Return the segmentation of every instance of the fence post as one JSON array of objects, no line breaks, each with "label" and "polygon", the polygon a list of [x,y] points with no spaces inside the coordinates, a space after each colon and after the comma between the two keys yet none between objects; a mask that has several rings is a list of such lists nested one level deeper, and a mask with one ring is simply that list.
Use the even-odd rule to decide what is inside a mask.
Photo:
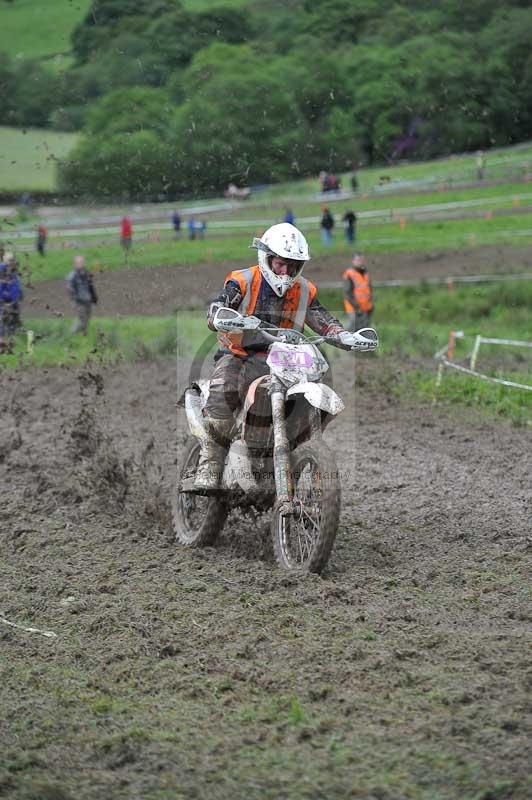
[{"label": "fence post", "polygon": [[450,331],[447,352],[447,356],[448,360],[452,360],[454,355],[455,347],[456,331]]},{"label": "fence post", "polygon": [[436,379],[433,396],[432,403],[433,407],[436,404],[438,391],[441,385],[442,381],[444,366],[443,362],[441,360],[438,367]]},{"label": "fence post", "polygon": [[481,335],[477,335],[475,338],[475,341],[471,355],[470,362],[470,369],[474,370],[476,366],[476,363],[479,349],[482,339]]}]

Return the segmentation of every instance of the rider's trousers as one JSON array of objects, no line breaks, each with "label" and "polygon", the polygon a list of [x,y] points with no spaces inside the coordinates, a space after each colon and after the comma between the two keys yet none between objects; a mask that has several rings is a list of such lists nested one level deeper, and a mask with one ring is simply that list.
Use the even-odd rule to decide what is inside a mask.
[{"label": "rider's trousers", "polygon": [[206,416],[218,419],[228,419],[233,417],[234,413],[243,406],[248,388],[256,378],[269,373],[269,369],[266,363],[266,357],[261,355],[254,355],[247,358],[240,358],[231,354],[225,354],[217,362],[210,381],[209,395],[204,411]]}]

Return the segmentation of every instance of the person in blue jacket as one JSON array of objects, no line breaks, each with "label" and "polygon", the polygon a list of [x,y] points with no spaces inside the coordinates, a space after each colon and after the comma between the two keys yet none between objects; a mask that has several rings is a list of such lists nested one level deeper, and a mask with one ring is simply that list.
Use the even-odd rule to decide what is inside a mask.
[{"label": "person in blue jacket", "polygon": [[20,324],[20,303],[24,297],[21,282],[17,270],[17,262],[13,253],[8,252],[3,255],[3,260],[0,264],[0,352],[12,352],[13,337],[17,328]]}]

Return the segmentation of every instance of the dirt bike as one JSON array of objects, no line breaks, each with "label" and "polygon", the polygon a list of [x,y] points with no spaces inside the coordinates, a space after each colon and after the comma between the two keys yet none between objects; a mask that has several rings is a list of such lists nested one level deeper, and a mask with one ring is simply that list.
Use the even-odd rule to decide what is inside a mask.
[{"label": "dirt bike", "polygon": [[[214,328],[221,324],[224,330],[240,331],[260,328],[260,333],[268,342],[267,362],[269,373],[255,380],[250,386],[243,406],[236,418],[219,491],[212,496],[203,496],[194,492],[194,479],[200,453],[200,440],[207,435],[203,422],[202,410],[208,397],[208,381],[201,381],[186,389],[182,399],[190,432],[184,448],[173,500],[173,523],[177,541],[188,546],[202,546],[212,544],[224,526],[228,512],[234,508],[271,511],[271,531],[276,562],[284,569],[302,569],[320,574],[326,564],[333,546],[339,521],[341,488],[335,456],[323,440],[322,433],[327,423],[344,408],[343,402],[331,387],[320,381],[330,366],[316,345],[329,340],[326,336],[309,337],[295,330],[270,326],[254,317],[244,317],[232,309],[220,308],[213,319]],[[378,338],[374,329],[368,328],[352,334],[358,344],[354,349],[368,352],[378,346]]]}]

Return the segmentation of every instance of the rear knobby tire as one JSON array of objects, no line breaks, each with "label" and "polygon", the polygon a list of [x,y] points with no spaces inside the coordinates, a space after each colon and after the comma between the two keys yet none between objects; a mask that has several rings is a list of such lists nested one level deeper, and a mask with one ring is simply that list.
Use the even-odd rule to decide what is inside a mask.
[{"label": "rear knobby tire", "polygon": [[180,481],[195,477],[200,451],[200,443],[196,437],[190,436],[186,441],[177,475],[177,484],[173,492],[172,503],[172,517],[176,540],[185,546],[194,547],[199,547],[213,544],[224,525],[227,515],[227,508],[222,496],[206,496],[188,492],[179,491]]},{"label": "rear knobby tire", "polygon": [[291,461],[294,486],[295,506],[299,511],[294,517],[290,516],[281,517],[276,505],[272,518],[272,534],[275,557],[280,567],[287,570],[297,569],[319,574],[326,565],[334,543],[338,527],[341,493],[337,466],[333,453],[323,441],[312,440],[297,447],[292,454]]}]

